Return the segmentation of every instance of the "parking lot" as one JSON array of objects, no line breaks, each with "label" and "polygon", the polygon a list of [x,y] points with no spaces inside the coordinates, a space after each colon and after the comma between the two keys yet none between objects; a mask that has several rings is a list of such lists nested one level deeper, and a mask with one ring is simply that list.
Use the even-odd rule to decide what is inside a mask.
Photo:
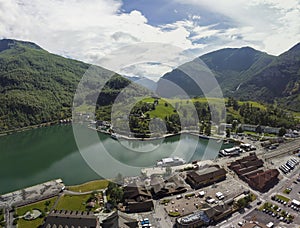
[{"label": "parking lot", "polygon": [[209,196],[213,198],[216,198],[215,194],[218,192],[221,192],[224,196],[224,201],[228,199],[233,198],[241,194],[245,191],[249,189],[245,187],[241,183],[232,177],[228,175],[227,174],[227,179],[219,183],[217,183],[211,186],[202,189],[200,190],[204,190],[206,192],[206,196]]},{"label": "parking lot", "polygon": [[[172,212],[178,212],[181,216],[192,213],[194,211],[204,206],[207,207],[208,202],[205,201],[207,197],[214,199],[214,203],[210,205],[223,204],[224,200],[225,201],[233,198],[241,194],[248,189],[243,186],[236,180],[229,176],[228,179],[219,183],[191,192],[180,195],[182,197],[176,196],[169,198],[165,204],[163,200],[159,201],[164,204],[162,205],[167,213]],[[216,192],[220,192],[224,195],[224,199],[220,200],[216,197]],[[203,192],[204,190],[205,194],[203,197],[199,197],[199,192]],[[188,196],[192,193],[195,195]]]},{"label": "parking lot", "polygon": [[266,224],[269,222],[273,222],[275,226],[276,227],[280,222],[280,220],[275,218],[268,214],[258,210],[254,210],[243,218],[248,221],[258,221],[259,223]]},{"label": "parking lot", "polygon": [[167,213],[173,212],[177,212],[181,214],[182,216],[188,214],[189,214],[198,209],[202,207],[204,203],[204,198],[197,197],[199,196],[197,195],[189,197],[182,196],[184,197],[180,198],[181,199],[174,198],[168,203],[165,204],[165,209]]},{"label": "parking lot", "polygon": [[288,200],[286,203],[282,200],[278,199],[278,197],[276,197],[272,196],[271,201],[272,204],[277,206],[282,210],[280,211],[285,211],[290,214],[294,216],[295,217],[294,222],[298,224],[300,223],[300,207],[292,204],[292,200],[295,199],[299,200],[299,196],[298,198],[292,198],[288,195],[283,193],[284,194],[278,194],[278,195],[286,197]]}]

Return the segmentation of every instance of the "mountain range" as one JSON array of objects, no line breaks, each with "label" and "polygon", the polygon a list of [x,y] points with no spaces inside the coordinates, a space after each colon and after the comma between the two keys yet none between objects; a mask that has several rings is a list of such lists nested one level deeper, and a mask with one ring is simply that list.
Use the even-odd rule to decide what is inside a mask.
[{"label": "mountain range", "polygon": [[139,76],[128,76],[122,75],[126,78],[152,91],[156,91],[157,86],[156,82],[152,80],[145,77]]},{"label": "mountain range", "polygon": [[[55,121],[70,117],[73,98],[78,84],[83,76],[92,65],[56,55],[50,53],[33,43],[8,39],[4,39],[0,41],[0,132],[24,127],[32,125]],[[135,88],[130,94],[123,94],[123,100],[127,97],[144,94],[144,88],[136,85],[129,80],[113,72],[97,66],[93,66],[93,71],[96,72],[97,77],[90,77],[84,83],[86,88],[90,90],[87,94],[84,93],[75,101],[84,105],[93,105],[91,103],[98,94],[95,89],[104,86],[101,92],[101,99],[96,100],[98,105],[108,105],[112,104],[114,100],[122,89],[126,87],[130,84]]]},{"label": "mountain range", "polygon": [[[251,100],[269,103],[276,103],[288,109],[296,111],[300,111],[300,57],[300,43],[278,56],[273,56],[263,52],[254,49],[250,47],[234,48],[227,48],[219,50],[200,56],[198,60],[203,61],[215,77],[221,88],[225,97],[234,97],[241,100]],[[157,91],[160,95],[165,89],[164,80],[168,80],[182,88],[189,96],[203,96],[203,92],[190,78],[187,74],[182,71],[180,67],[170,72],[163,75],[157,86]],[[189,63],[186,63],[184,67],[193,66],[193,60]],[[176,94],[171,95],[176,97]]]},{"label": "mountain range", "polygon": [[[86,63],[62,57],[48,52],[34,43],[3,38],[0,42],[0,131],[4,131],[41,123],[55,121],[71,116],[71,109],[74,95],[78,84],[85,72],[89,69],[90,65]],[[222,90],[225,97],[233,97],[243,100],[251,100],[277,104],[291,110],[300,111],[300,45],[299,43],[286,52],[278,56],[273,56],[250,47],[236,48],[226,48],[203,55],[196,59],[204,62],[215,76]],[[164,75],[157,83],[140,77],[128,77],[130,80],[106,69],[96,66],[98,77],[84,83],[91,88],[95,88],[105,84],[101,98],[97,101],[99,105],[111,105],[121,90],[131,84],[135,87],[135,92],[131,93],[127,98],[143,94],[147,90],[131,81],[135,81],[151,90],[156,90],[160,95],[162,91],[167,91],[162,79],[169,80],[184,90],[191,96],[203,96],[202,92],[189,77],[178,68]],[[95,95],[86,94],[80,99],[88,104],[91,97]],[[184,63],[185,67],[192,66],[192,63]],[[113,73],[114,77],[107,81]],[[169,93],[173,96],[179,95]]]}]

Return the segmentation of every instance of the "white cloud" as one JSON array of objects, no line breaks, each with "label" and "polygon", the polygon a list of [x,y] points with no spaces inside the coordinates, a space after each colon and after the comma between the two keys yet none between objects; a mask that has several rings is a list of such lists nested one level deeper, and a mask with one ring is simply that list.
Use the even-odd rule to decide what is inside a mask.
[{"label": "white cloud", "polygon": [[[222,27],[223,21],[205,26],[199,26],[204,16],[191,14],[184,20],[158,26],[150,25],[146,17],[140,12],[136,10],[126,13],[121,10],[122,0],[33,0],[29,1],[23,0],[0,0],[0,33],[2,37],[33,41],[53,53],[60,54],[91,63],[98,63],[100,59],[124,46],[146,42],[164,43],[176,46],[185,50],[190,50],[197,55],[226,46],[233,46],[237,47],[247,45],[276,55],[284,51],[300,40],[299,1],[295,0],[238,0],[234,1],[228,0],[221,1],[215,0],[172,0],[184,4],[188,4],[206,9],[214,14],[220,14],[230,19],[226,28]],[[146,69],[151,76],[154,67],[139,63],[140,70],[135,68],[136,72],[144,72],[147,76]],[[155,75],[167,71],[164,65],[155,67]]]},{"label": "white cloud", "polygon": [[[122,1],[104,0],[72,0],[68,1],[58,0],[49,0],[51,1],[37,0],[28,1],[22,0],[0,0],[0,33],[2,37],[33,41],[51,52],[64,55],[91,63],[97,63],[101,58],[123,46],[141,42],[154,42],[170,44],[185,49],[200,47],[200,45],[195,45],[188,38],[193,27],[192,21],[179,21],[171,25],[172,28],[167,30],[161,27],[157,27],[149,25],[146,17],[140,12],[135,10],[128,13],[120,12]],[[162,67],[163,73],[166,67]]]},{"label": "white cloud", "polygon": [[150,79],[156,82],[159,80],[160,76],[172,70],[172,67],[168,66],[164,64],[155,65],[147,63],[142,63],[140,64],[136,64],[123,68],[121,72],[123,75],[134,76],[145,76]]},{"label": "white cloud", "polygon": [[[100,0],[70,1],[52,0],[46,2],[42,0],[33,0],[29,3],[25,1],[9,0],[11,1],[0,0],[0,34],[4,37],[33,41],[51,52],[96,64],[106,55],[124,46],[142,42],[151,42],[164,43],[177,46],[182,49],[190,49],[203,47],[203,45],[192,43],[193,39],[189,39],[190,33],[196,27],[193,22],[188,20],[180,21],[161,27],[157,27],[147,24],[147,19],[138,11],[133,11],[129,13],[120,13],[121,2],[117,1]],[[153,71],[154,67],[139,63],[140,71],[135,67],[135,72],[144,73],[144,76],[160,76],[166,72],[166,66],[162,65],[155,66],[155,71]]]},{"label": "white cloud", "polygon": [[[226,46],[231,45],[237,46],[242,45],[247,45],[255,47],[265,51],[271,54],[277,55],[288,49],[295,44],[300,41],[300,2],[297,0],[289,0],[285,1],[277,0],[237,0],[233,1],[229,0],[225,0],[221,1],[217,0],[212,0],[208,1],[204,0],[175,0],[178,2],[185,4],[190,4],[210,11],[214,13],[218,13],[225,16],[231,20],[230,28],[214,35],[220,39],[219,42]],[[236,39],[238,37],[241,39]]]}]

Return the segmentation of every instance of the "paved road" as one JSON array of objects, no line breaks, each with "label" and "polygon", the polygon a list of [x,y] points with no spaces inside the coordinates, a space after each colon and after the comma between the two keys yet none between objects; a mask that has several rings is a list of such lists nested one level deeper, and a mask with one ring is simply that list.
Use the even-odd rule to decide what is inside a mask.
[{"label": "paved road", "polygon": [[247,207],[243,213],[237,212],[235,212],[232,216],[215,226],[212,227],[228,228],[233,227],[237,227],[238,223],[245,220],[242,217],[246,216],[252,212],[254,210],[255,210],[256,201],[255,201],[251,204],[253,205],[251,209],[247,209]]},{"label": "paved road", "polygon": [[[266,193],[261,193],[257,191],[251,190],[253,192],[258,196],[258,199],[251,204],[253,208],[249,209],[246,208],[245,212],[242,215],[238,212],[234,213],[231,217],[214,227],[226,228],[233,227],[238,227],[238,222],[243,221],[245,217],[253,211],[257,206],[256,204],[259,199],[263,203],[267,201],[271,202],[271,196],[277,194],[282,194],[282,189],[288,186],[295,178],[295,174],[299,173],[300,169],[299,165],[295,170],[287,175],[283,175],[283,178],[276,186]],[[259,146],[257,141],[255,144],[258,148],[256,152],[257,156],[267,160],[267,159],[271,159],[276,157],[283,156],[290,154],[299,148],[300,148],[300,137],[289,142],[280,145],[280,148],[272,151],[267,151]],[[234,179],[238,181],[242,185],[248,188],[250,187],[247,184],[238,178],[232,171],[228,170],[226,165],[235,160],[241,158],[239,157],[235,158],[225,158],[217,159],[217,162],[220,164],[228,171],[229,175],[233,175]],[[289,211],[293,214],[297,213],[291,209],[287,209]],[[246,153],[241,156],[249,155]],[[297,218],[296,219],[295,223],[298,223]],[[249,142],[252,144],[254,142]],[[286,226],[284,225],[283,227],[288,227]]]},{"label": "paved road", "polygon": [[5,215],[6,227],[9,228],[14,228],[15,226],[13,224],[14,216],[13,218],[14,212],[12,210],[10,211],[11,208],[7,207],[6,209],[5,207]]},{"label": "paved road", "polygon": [[[165,211],[163,206],[159,204],[159,200],[155,200],[154,203],[155,210],[154,217],[157,221],[157,223],[158,227],[162,228],[173,227],[173,224],[175,223],[172,223],[171,218],[167,215],[166,211]],[[173,197],[168,197],[171,198]]]}]

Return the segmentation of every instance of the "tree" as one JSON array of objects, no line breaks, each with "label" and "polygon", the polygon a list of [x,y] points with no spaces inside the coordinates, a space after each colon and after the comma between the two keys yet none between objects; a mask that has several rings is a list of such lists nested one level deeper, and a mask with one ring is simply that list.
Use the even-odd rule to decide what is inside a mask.
[{"label": "tree", "polygon": [[106,193],[109,197],[109,201],[108,202],[114,207],[116,207],[117,204],[123,200],[123,194],[124,196],[123,188],[118,186],[119,185],[113,182],[109,182]]},{"label": "tree", "polygon": [[242,198],[238,200],[237,203],[237,204],[239,208],[243,208],[247,206],[248,203],[247,202],[245,198]]},{"label": "tree", "polygon": [[168,166],[165,168],[165,172],[166,176],[170,176],[172,172],[172,168],[169,166]]},{"label": "tree", "polygon": [[49,206],[51,202],[48,200],[43,204],[47,207]]},{"label": "tree", "polygon": [[242,133],[243,132],[243,128],[240,126],[239,126],[236,131],[236,133]]},{"label": "tree", "polygon": [[116,203],[122,202],[124,194],[123,189],[119,187],[116,187],[112,189],[110,193],[110,199],[111,203],[115,206],[118,204]]},{"label": "tree", "polygon": [[258,125],[255,130],[256,133],[261,134],[262,134],[263,130],[261,126],[259,125]]},{"label": "tree", "polygon": [[107,189],[108,195],[112,190],[113,189],[117,187],[119,186],[117,184],[113,182],[109,182]]},{"label": "tree", "polygon": [[235,130],[238,124],[238,121],[237,120],[233,120],[232,123],[232,129]]},{"label": "tree", "polygon": [[280,128],[278,135],[279,136],[281,137],[286,134],[286,129],[284,128]]},{"label": "tree", "polygon": [[13,221],[13,225],[17,225],[18,221],[18,218],[15,218]]},{"label": "tree", "polygon": [[230,138],[231,134],[231,132],[229,128],[227,128],[226,131],[226,137],[229,138]]},{"label": "tree", "polygon": [[211,134],[211,126],[209,123],[205,128],[205,134],[208,136],[212,135]]}]

